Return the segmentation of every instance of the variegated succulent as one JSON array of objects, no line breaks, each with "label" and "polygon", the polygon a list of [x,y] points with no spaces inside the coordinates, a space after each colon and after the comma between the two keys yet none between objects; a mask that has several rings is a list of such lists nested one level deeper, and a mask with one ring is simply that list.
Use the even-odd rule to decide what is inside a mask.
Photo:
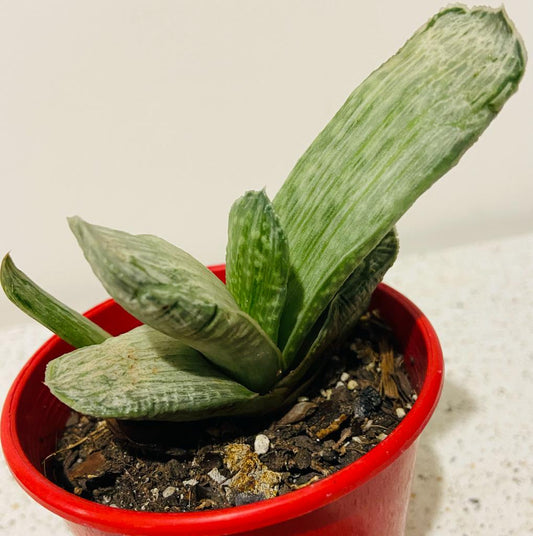
[{"label": "variegated succulent", "polygon": [[272,202],[263,191],[250,191],[235,202],[230,213],[226,262],[227,284],[223,284],[205,266],[177,247],[153,235],[134,235],[86,223],[76,216],[68,221],[87,259],[109,294],[144,325],[116,338],[51,297],[16,268],[9,256],[4,257],[1,274],[3,287],[13,302],[78,349],[49,363],[44,380],[54,395],[77,411],[104,418],[189,421],[215,416],[268,412],[282,406],[303,391],[324,364],[323,349],[350,330],[367,307],[372,292],[397,255],[398,245],[394,225],[411,204],[454,164],[483,131],[517,87],[525,66],[525,49],[514,28],[502,9],[454,7],[439,12],[395,55],[370,75],[355,91],[303,155]]}]

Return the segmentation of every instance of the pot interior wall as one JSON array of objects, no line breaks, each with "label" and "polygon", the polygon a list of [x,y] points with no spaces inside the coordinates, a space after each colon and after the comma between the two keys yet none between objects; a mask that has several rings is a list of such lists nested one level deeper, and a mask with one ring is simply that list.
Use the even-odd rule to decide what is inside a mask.
[{"label": "pot interior wall", "polygon": [[427,360],[428,356],[427,340],[423,339],[429,335],[422,330],[418,321],[422,314],[417,310],[410,311],[410,315],[405,314],[405,306],[392,298],[391,294],[386,294],[378,286],[371,300],[370,309],[377,309],[385,322],[390,326],[403,353],[405,366],[411,383],[415,391],[419,394],[426,377],[428,364]]}]

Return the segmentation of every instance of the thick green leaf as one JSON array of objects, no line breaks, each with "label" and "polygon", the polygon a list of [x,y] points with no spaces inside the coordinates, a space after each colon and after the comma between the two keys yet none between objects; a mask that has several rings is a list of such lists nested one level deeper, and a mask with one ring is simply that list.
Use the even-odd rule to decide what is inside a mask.
[{"label": "thick green leaf", "polygon": [[387,271],[393,265],[398,253],[399,245],[396,230],[392,229],[363,261],[344,283],[329,305],[326,312],[319,320],[306,341],[301,348],[302,355],[298,356],[298,365],[292,372],[279,382],[279,387],[298,385],[303,377],[316,367],[316,363],[326,348],[333,343],[338,344],[352,331],[361,316],[367,309],[373,292]]},{"label": "thick green leaf", "polygon": [[226,254],[226,284],[240,308],[256,320],[273,341],[277,342],[279,324],[286,295],[286,290],[289,271],[289,253],[286,238],[270,201],[264,191],[250,191],[236,201],[232,207],[229,218],[228,244]]},{"label": "thick green leaf", "polygon": [[37,285],[24,273],[16,267],[8,253],[3,259],[0,271],[0,278],[3,289],[10,300],[22,310],[68,343],[77,348],[102,342],[112,336],[91,321],[62,303],[49,294]]},{"label": "thick green leaf", "polygon": [[223,415],[231,415],[235,407],[258,396],[243,386],[224,375],[198,352],[175,339],[146,326],[141,326],[125,334],[111,338],[101,344],[85,347],[64,355],[50,362],[46,368],[45,382],[55,396],[76,411],[101,418],[172,420],[177,421],[188,421]]},{"label": "thick green leaf", "polygon": [[456,163],[468,147],[472,145],[516,89],[525,67],[525,50],[512,24],[501,9],[452,7],[437,14],[408,41],[400,51],[372,74],[356,89],[298,162],[274,200],[274,205],[290,244],[292,268],[280,331],[279,342],[289,363],[293,360],[310,329],[346,279],[392,227],[399,218],[423,192]]},{"label": "thick green leaf", "polygon": [[397,257],[399,246],[396,230],[392,229],[362,262],[344,283],[331,302],[328,307],[326,317],[319,332],[305,358],[307,359],[319,354],[334,341],[339,342],[352,331],[361,316],[367,309],[373,292]]},{"label": "thick green leaf", "polygon": [[93,270],[111,296],[130,313],[143,322],[199,351],[233,378],[254,391],[265,392],[273,385],[281,370],[281,355],[278,349],[255,321],[238,307],[225,285],[204,266],[190,255],[162,239],[149,235],[131,235],[127,233],[89,224],[77,217],[69,219],[70,226]]}]

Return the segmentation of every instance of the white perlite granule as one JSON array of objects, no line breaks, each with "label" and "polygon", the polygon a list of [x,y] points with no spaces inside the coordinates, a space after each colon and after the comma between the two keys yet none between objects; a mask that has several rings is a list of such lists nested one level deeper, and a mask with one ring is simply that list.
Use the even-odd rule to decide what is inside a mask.
[{"label": "white perlite granule", "polygon": [[163,490],[162,495],[165,498],[167,498],[171,496],[175,493],[176,489],[174,486],[168,486]]},{"label": "white perlite granule", "polygon": [[266,435],[262,434],[258,434],[255,439],[254,444],[254,449],[255,453],[259,455],[264,454],[269,450],[270,445],[270,441],[268,437]]}]

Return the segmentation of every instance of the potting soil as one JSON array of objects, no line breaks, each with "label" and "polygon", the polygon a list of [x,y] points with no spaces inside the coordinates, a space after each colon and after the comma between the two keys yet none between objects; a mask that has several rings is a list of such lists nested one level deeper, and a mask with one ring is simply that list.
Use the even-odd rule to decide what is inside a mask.
[{"label": "potting soil", "polygon": [[342,346],[323,356],[327,363],[318,385],[314,384],[306,394],[280,413],[263,418],[217,419],[192,423],[128,423],[100,420],[74,413],[57,445],[57,451],[44,462],[47,475],[64,488],[78,495],[105,505],[142,511],[165,512],[195,511],[241,505],[276,496],[310,485],[355,461],[388,436],[405,416],[416,399],[390,331],[375,312],[364,316],[353,333]]}]

